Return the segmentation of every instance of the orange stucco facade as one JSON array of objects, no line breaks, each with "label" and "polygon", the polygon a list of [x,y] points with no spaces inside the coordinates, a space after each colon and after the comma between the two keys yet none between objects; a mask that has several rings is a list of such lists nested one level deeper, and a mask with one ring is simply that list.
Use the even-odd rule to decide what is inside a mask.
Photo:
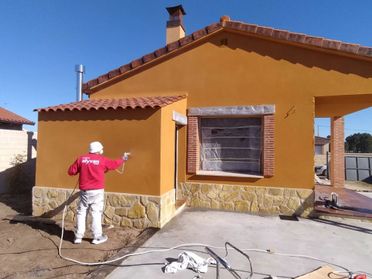
[{"label": "orange stucco facade", "polygon": [[66,169],[76,156],[86,151],[89,141],[101,140],[105,147],[105,154],[110,157],[118,156],[125,151],[132,151],[133,157],[126,167],[126,172],[123,176],[113,173],[107,174],[107,191],[159,195],[168,191],[174,187],[175,155],[175,124],[171,119],[173,110],[186,115],[186,108],[195,107],[259,105],[266,104],[275,105],[275,176],[259,178],[218,177],[186,174],[186,144],[187,133],[185,127],[179,129],[178,158],[178,182],[209,182],[226,184],[314,189],[314,171],[314,117],[340,116],[372,105],[372,65],[371,61],[339,54],[329,51],[307,48],[227,31],[220,31],[190,45],[151,62],[118,80],[108,82],[96,88],[90,98],[119,98],[147,96],[187,95],[186,99],[160,109],[140,109],[125,111],[56,112],[39,114],[39,144],[36,181],[37,185],[54,185],[58,187],[72,187],[77,179],[66,176]]},{"label": "orange stucco facade", "polygon": [[161,108],[155,109],[119,110],[81,111],[57,112],[49,113],[43,112],[39,113],[39,125],[38,152],[36,178],[36,186],[51,186],[59,188],[70,188],[75,186],[77,182],[77,177],[71,177],[67,175],[67,168],[78,156],[87,152],[89,143],[94,140],[100,141],[104,146],[104,155],[111,158],[120,158],[124,152],[129,151],[133,155],[125,167],[124,175],[116,172],[107,172],[106,177],[106,190],[110,192],[120,192],[142,194],[159,196],[162,192],[174,188],[174,182],[167,173],[161,172],[161,168],[174,169],[174,157],[168,155],[173,151],[166,149],[174,139],[174,134],[169,131],[175,128],[171,117],[164,120],[164,117],[169,117],[169,110],[185,111],[185,99],[168,106],[164,112]]},{"label": "orange stucco facade", "polygon": [[[180,51],[177,55],[170,55],[162,60],[156,61],[153,66],[146,66],[124,79],[107,87],[101,86],[97,92],[91,95],[91,98],[116,98],[120,97],[169,95],[175,92],[188,92],[187,107],[229,106],[275,104],[275,177],[260,179],[218,177],[187,175],[185,166],[179,168],[179,181],[203,181],[264,186],[307,188],[313,188],[313,172],[314,136],[313,125],[315,116],[323,117],[340,116],[372,105],[372,63],[338,54],[285,44],[230,32],[220,32]],[[186,133],[182,132],[179,145],[180,166],[186,162]],[[227,40],[227,45],[220,43]]]}]

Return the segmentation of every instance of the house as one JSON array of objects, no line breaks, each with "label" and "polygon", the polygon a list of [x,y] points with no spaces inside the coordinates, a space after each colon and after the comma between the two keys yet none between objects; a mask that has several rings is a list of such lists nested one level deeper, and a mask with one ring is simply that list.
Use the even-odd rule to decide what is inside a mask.
[{"label": "house", "polygon": [[0,107],[0,129],[3,130],[22,130],[24,124],[29,125],[34,125],[35,123],[31,121],[4,108]]},{"label": "house", "polygon": [[315,136],[315,155],[325,155],[329,150],[329,138],[319,137],[321,136]]},{"label": "house", "polygon": [[315,136],[315,150],[314,165],[317,166],[321,166],[327,164],[327,152],[331,151],[330,150],[330,143],[329,145],[330,139],[328,138],[321,137],[319,136]]},{"label": "house", "polygon": [[[31,189],[34,183],[34,178],[33,180],[35,169],[32,160],[36,155],[36,151],[33,150],[33,144],[36,140],[36,135],[32,132],[23,130],[23,125],[34,125],[34,122],[31,121],[0,106],[0,193],[8,192],[18,190],[16,191],[24,190],[25,186],[24,184],[30,184],[27,188]],[[23,185],[19,185],[20,179],[17,175],[21,172],[25,174],[22,181]]]},{"label": "house", "polygon": [[[161,227],[174,215],[176,201],[186,199],[188,206],[264,214],[289,214],[306,215],[311,212],[314,196],[314,117],[326,117],[331,119],[331,180],[334,187],[344,187],[344,132],[343,115],[372,106],[372,48],[281,30],[234,21],[225,15],[217,22],[186,36],[183,22],[184,10],[181,6],[167,8],[170,15],[167,25],[167,45],[85,83],[83,89],[89,100],[38,109],[39,142],[36,181],[33,196],[34,215],[45,213],[62,204],[76,184],[76,179],[66,176],[66,169],[78,155],[86,151],[89,142],[96,139],[104,143],[106,156],[114,157],[128,150],[134,155],[127,165],[123,176],[114,172],[107,174],[105,222],[138,227]],[[72,211],[69,218],[75,218]]]}]

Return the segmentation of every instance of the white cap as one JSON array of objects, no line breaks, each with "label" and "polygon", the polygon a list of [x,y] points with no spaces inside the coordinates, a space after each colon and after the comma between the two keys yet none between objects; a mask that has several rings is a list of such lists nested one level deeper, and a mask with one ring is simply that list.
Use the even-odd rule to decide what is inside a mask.
[{"label": "white cap", "polygon": [[100,142],[96,141],[92,142],[91,142],[89,146],[89,153],[101,153],[102,149],[103,151],[103,146]]}]

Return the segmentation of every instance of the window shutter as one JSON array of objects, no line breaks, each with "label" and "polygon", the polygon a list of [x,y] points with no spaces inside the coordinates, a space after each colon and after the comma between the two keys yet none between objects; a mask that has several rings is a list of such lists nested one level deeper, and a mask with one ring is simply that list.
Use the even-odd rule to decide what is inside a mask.
[{"label": "window shutter", "polygon": [[197,116],[190,116],[188,117],[188,121],[187,150],[187,172],[195,174],[199,168],[200,141],[199,143],[198,121],[199,121]]},{"label": "window shutter", "polygon": [[264,177],[270,177],[274,176],[274,115],[264,115],[263,120],[264,120],[263,127],[263,136],[264,134],[263,143],[263,173]]}]

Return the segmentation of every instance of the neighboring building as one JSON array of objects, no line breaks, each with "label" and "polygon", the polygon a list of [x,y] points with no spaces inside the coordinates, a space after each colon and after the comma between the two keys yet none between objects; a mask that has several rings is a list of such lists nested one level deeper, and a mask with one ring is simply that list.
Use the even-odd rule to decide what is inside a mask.
[{"label": "neighboring building", "polygon": [[314,165],[317,166],[321,166],[327,164],[327,152],[331,151],[330,150],[330,143],[329,145],[330,140],[329,138],[319,137],[320,136],[315,136],[315,149]]},{"label": "neighboring building", "polygon": [[23,130],[23,125],[34,125],[34,122],[5,109],[0,106],[0,193],[15,191],[19,192],[25,190],[30,190],[34,183],[35,162],[31,160],[36,157],[36,150],[33,146],[36,148],[36,135],[32,132]]},{"label": "neighboring building", "polygon": [[[86,152],[89,141],[98,140],[104,144],[106,156],[114,157],[129,150],[134,156],[128,163],[123,177],[113,172],[107,175],[105,222],[138,227],[162,227],[174,214],[176,199],[187,199],[188,206],[268,214],[308,214],[312,208],[314,196],[314,117],[327,117],[331,118],[331,181],[336,188],[344,185],[344,138],[343,115],[372,106],[372,48],[234,21],[225,16],[218,22],[184,37],[183,9],[178,6],[169,9],[170,19],[167,24],[168,45],[83,84],[84,92],[89,96],[89,100],[39,109],[39,144],[33,208],[35,215],[51,211],[64,201],[76,184],[76,178],[67,177],[66,169],[80,153]],[[75,218],[72,211],[68,218]]]},{"label": "neighboring building", "polygon": [[22,130],[23,125],[34,125],[35,123],[12,112],[7,110],[4,108],[0,107],[0,129],[13,130]]},{"label": "neighboring building", "polygon": [[315,136],[315,155],[324,155],[328,152],[330,151],[329,148],[329,143],[330,139],[328,138],[321,137],[317,136]]}]

